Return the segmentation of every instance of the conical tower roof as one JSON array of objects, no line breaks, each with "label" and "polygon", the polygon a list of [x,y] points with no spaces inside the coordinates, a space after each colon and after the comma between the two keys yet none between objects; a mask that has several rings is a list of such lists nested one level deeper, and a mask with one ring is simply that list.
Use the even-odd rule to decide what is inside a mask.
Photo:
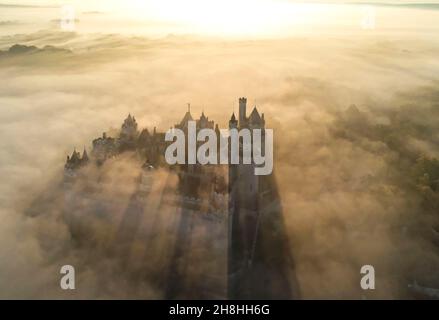
[{"label": "conical tower roof", "polygon": [[180,126],[183,127],[189,122],[187,121],[193,121],[193,118],[189,110],[185,113],[185,114],[183,118],[180,123]]},{"label": "conical tower roof", "polygon": [[83,162],[85,159],[86,161],[89,160],[89,159],[85,146],[83,151],[82,158]]},{"label": "conical tower roof", "polygon": [[261,117],[256,107],[257,106],[255,106],[251,113],[249,117],[249,121],[253,123],[261,123],[262,121]]}]

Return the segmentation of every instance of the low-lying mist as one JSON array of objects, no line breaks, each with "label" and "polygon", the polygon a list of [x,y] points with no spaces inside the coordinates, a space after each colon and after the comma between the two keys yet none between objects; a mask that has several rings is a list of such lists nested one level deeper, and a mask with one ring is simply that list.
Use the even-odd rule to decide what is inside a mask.
[{"label": "low-lying mist", "polygon": [[[237,97],[247,96],[251,109],[255,104],[264,113],[268,128],[274,128],[275,158],[274,171],[278,184],[290,245],[303,298],[411,298],[408,285],[415,280],[425,287],[439,288],[438,223],[439,135],[438,40],[398,35],[314,36],[275,40],[232,41],[171,36],[157,40],[113,35],[41,32],[0,38],[0,49],[6,51],[0,55],[0,113],[0,197],[2,222],[0,226],[0,298],[163,298],[166,290],[163,278],[174,237],[172,226],[178,218],[167,212],[146,214],[137,230],[138,240],[128,248],[123,238],[113,237],[130,205],[140,167],[136,157],[129,154],[100,168],[90,167],[83,173],[90,185],[102,178],[107,181],[92,198],[71,199],[60,189],[65,158],[74,149],[91,148],[91,140],[106,132],[115,132],[129,113],[135,115],[140,127],[164,131],[182,119],[188,102],[195,117],[203,112],[224,128],[232,113],[238,111]],[[225,261],[224,226],[212,224],[209,230],[195,228],[193,251],[190,258],[190,281],[197,282],[197,276],[214,270],[216,275],[224,273]],[[74,265],[77,273],[77,289],[73,294],[59,289],[60,267],[64,264]],[[360,289],[360,267],[367,264],[374,265],[376,273],[376,290],[367,292]],[[15,43],[40,48],[30,52],[5,52]],[[74,209],[67,217],[62,209],[73,202]],[[90,187],[86,183],[77,185],[85,195]],[[215,234],[211,243],[202,242],[206,234]],[[145,237],[154,242],[154,246],[144,247]],[[47,50],[47,45],[69,50]]]}]

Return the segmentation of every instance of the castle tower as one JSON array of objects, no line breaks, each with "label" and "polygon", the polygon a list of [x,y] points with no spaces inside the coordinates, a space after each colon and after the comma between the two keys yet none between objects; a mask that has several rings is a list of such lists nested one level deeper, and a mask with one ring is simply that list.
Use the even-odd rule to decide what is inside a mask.
[{"label": "castle tower", "polygon": [[190,104],[188,104],[188,110],[185,114],[183,118],[180,122],[180,123],[175,125],[175,128],[182,129],[180,130],[187,131],[188,127],[188,122],[194,120],[191,114],[190,109]]},{"label": "castle tower", "polygon": [[256,105],[248,118],[248,125],[249,129],[263,129],[265,126],[265,119],[263,113],[261,117],[258,111]]},{"label": "castle tower", "polygon": [[[235,199],[236,184],[235,183],[237,179],[238,171],[238,165],[229,163],[228,168],[229,169],[228,184],[229,188],[228,189],[230,200],[229,204],[230,206],[228,211],[233,212],[236,204]],[[234,113],[233,113],[230,120],[229,121],[229,129],[237,129],[238,127],[238,121],[237,121]],[[228,148],[228,152],[227,150],[229,157],[231,154],[231,147],[230,143],[231,139],[232,138],[228,137],[229,141]]]},{"label": "castle tower", "polygon": [[82,164],[86,164],[89,160],[89,159],[85,146],[84,148],[81,160],[82,162]]},{"label": "castle tower", "polygon": [[121,127],[120,138],[125,141],[123,142],[131,141],[137,138],[138,134],[137,126],[138,127],[135,117],[131,116],[131,114],[129,114],[127,118],[124,121]]},{"label": "castle tower", "polygon": [[246,107],[247,99],[244,97],[240,98],[239,99],[239,127],[244,127],[246,124]]},{"label": "castle tower", "polygon": [[237,121],[234,113],[233,113],[230,120],[229,121],[229,129],[236,128],[238,127],[238,121]]},{"label": "castle tower", "polygon": [[[272,279],[272,274],[277,272],[277,267],[272,265],[267,257],[266,251],[261,257],[260,252],[267,249],[264,245],[268,240],[262,238],[259,232],[261,215],[267,204],[263,202],[261,195],[263,190],[261,187],[264,177],[255,175],[255,163],[243,164],[241,157],[239,164],[229,164],[228,170],[229,186],[228,245],[228,272],[227,294],[229,299],[251,299],[257,297],[269,297],[272,293],[279,294],[277,288],[268,281],[258,283],[258,279]],[[265,119],[259,113],[256,106],[247,118],[246,113],[246,98],[239,98],[239,129],[247,128],[251,131],[265,128]],[[235,128],[238,124],[233,114],[229,124],[229,128]],[[244,146],[240,144],[240,155]],[[285,283],[283,277],[279,283]],[[269,230],[271,226],[263,226]]]}]

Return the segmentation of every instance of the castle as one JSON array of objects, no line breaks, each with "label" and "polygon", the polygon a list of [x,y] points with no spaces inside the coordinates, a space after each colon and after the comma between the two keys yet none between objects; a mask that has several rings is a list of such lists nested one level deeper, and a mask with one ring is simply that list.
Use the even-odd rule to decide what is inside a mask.
[{"label": "castle", "polygon": [[86,150],[85,147],[82,156],[74,148],[74,150],[71,156],[67,156],[67,158],[65,166],[65,173],[68,174],[72,174],[74,170],[78,169],[79,168],[88,164],[89,160],[89,158]]},{"label": "castle", "polygon": [[[98,165],[102,165],[107,159],[114,157],[126,151],[136,151],[144,161],[144,167],[152,168],[167,167],[172,170],[178,171],[182,195],[183,194],[193,197],[197,196],[200,190],[221,189],[220,185],[225,185],[227,178],[222,174],[218,174],[218,170],[209,165],[192,164],[180,165],[169,167],[164,160],[165,151],[170,142],[165,141],[165,133],[157,131],[156,126],[151,133],[147,128],[140,131],[135,117],[129,114],[122,124],[118,137],[110,137],[104,132],[101,137],[97,138],[92,141],[91,159]],[[264,114],[260,115],[255,106],[248,117],[246,113],[247,98],[239,98],[239,121],[233,113],[229,121],[229,129],[240,129],[244,128],[253,129],[265,129],[265,124]],[[239,177],[240,183],[249,190],[251,196],[255,196],[259,191],[260,178],[254,175],[254,165],[230,165],[228,178],[229,182],[237,182]],[[202,112],[200,118],[195,120],[191,113],[190,104],[188,104],[188,109],[180,122],[173,126],[187,133],[189,121],[196,121],[196,131],[204,129],[214,129],[217,135],[220,135],[219,127]],[[65,180],[70,181],[75,177],[77,170],[91,162],[85,149],[82,156],[75,150],[72,155],[67,157],[65,165]],[[255,204],[252,199],[240,201]],[[239,189],[235,187],[232,191]],[[237,196],[233,192],[233,197]]]},{"label": "castle", "polygon": [[[285,280],[285,270],[289,263],[289,254],[285,248],[286,243],[279,197],[274,175],[258,176],[254,174],[255,164],[229,164],[225,166],[193,164],[181,164],[170,166],[164,161],[165,150],[170,143],[165,140],[165,133],[159,132],[154,128],[151,133],[147,128],[140,131],[135,117],[129,114],[122,124],[118,137],[110,137],[105,133],[100,137],[93,140],[90,160],[85,149],[82,156],[75,150],[67,159],[65,166],[65,181],[70,182],[76,178],[76,174],[83,167],[93,162],[98,166],[102,165],[105,161],[127,151],[136,152],[144,161],[139,190],[144,196],[151,192],[154,179],[154,171],[158,168],[164,168],[175,173],[178,178],[177,195],[166,193],[166,184],[162,201],[181,208],[183,213],[190,211],[213,221],[225,221],[227,228],[227,297],[235,299],[260,298],[291,298],[294,294]],[[243,97],[239,99],[239,110],[238,119],[233,112],[229,121],[229,129],[261,129],[264,135],[265,123],[264,113],[260,114],[255,106],[247,117],[247,99]],[[197,132],[204,128],[214,129],[217,135],[221,134],[218,126],[202,112],[200,118],[195,120]],[[187,138],[188,122],[194,120],[189,106],[181,121],[173,126],[184,131]],[[180,233],[177,245],[184,242],[190,230]],[[172,299],[177,295],[175,290],[170,290],[167,297]],[[263,281],[273,283],[273,289],[267,288]],[[281,253],[272,252],[270,248],[278,248]],[[177,274],[170,282],[178,281]]]}]

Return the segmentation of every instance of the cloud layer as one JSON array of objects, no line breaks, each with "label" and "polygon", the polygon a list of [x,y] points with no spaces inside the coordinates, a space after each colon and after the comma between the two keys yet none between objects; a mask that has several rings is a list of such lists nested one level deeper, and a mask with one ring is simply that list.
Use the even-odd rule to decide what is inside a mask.
[{"label": "cloud layer", "polygon": [[[435,39],[396,35],[325,37],[314,36],[277,40],[236,41],[174,36],[158,39],[112,35],[42,32],[0,38],[0,47],[5,50],[17,43],[42,48],[49,45],[67,49],[72,53],[45,51],[34,54],[10,54],[0,56],[0,102],[1,108],[0,143],[0,197],[2,221],[0,228],[0,274],[9,276],[0,278],[0,297],[61,298],[159,298],[164,296],[166,285],[160,277],[169,260],[167,253],[175,240],[173,214],[165,211],[159,222],[155,222],[155,212],[145,210],[144,225],[138,232],[138,243],[126,248],[108,235],[115,234],[129,205],[139,168],[135,158],[120,159],[99,170],[86,173],[91,182],[106,174],[108,183],[95,193],[100,201],[92,201],[86,197],[68,200],[59,185],[65,156],[74,149],[90,148],[90,140],[111,128],[117,128],[128,113],[134,114],[142,127],[166,129],[180,120],[189,101],[194,114],[205,113],[224,127],[233,111],[237,112],[237,98],[244,95],[266,115],[267,126],[275,129],[275,167],[292,253],[295,258],[298,278],[304,298],[386,298],[413,297],[406,285],[415,279],[426,286],[439,287],[439,280],[434,272],[439,267],[439,260],[432,230],[437,224],[434,157],[438,157],[437,138],[438,66],[435,59],[439,47]],[[224,246],[213,247],[216,238],[223,242],[224,227],[195,228],[194,240],[206,239],[206,232],[218,231],[209,243],[193,247],[189,273],[193,279],[209,270],[224,273]],[[59,268],[66,263],[78,266],[79,289],[72,295],[59,290]],[[360,267],[365,264],[375,265],[377,275],[377,291],[368,294],[359,289]],[[128,250],[132,260],[127,268],[121,261]],[[76,207],[65,216],[68,201],[73,201]],[[145,248],[143,237],[153,237],[152,245]],[[225,282],[214,280],[217,287]]]}]

